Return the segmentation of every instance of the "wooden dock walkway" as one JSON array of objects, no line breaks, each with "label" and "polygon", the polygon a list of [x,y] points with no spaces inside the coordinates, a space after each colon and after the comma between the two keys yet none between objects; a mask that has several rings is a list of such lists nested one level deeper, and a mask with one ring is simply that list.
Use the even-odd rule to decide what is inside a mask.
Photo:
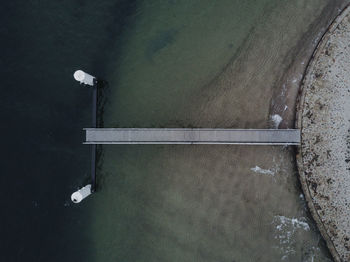
[{"label": "wooden dock walkway", "polygon": [[85,128],[86,134],[86,140],[85,144],[230,144],[253,145],[300,145],[300,130],[296,129],[218,129],[196,128],[192,129],[182,128]]}]

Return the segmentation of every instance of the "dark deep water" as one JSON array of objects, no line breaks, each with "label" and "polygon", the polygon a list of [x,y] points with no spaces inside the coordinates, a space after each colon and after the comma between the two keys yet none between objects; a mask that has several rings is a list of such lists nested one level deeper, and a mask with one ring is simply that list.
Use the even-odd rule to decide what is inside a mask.
[{"label": "dark deep water", "polygon": [[133,1],[68,1],[12,1],[2,2],[0,8],[1,85],[0,108],[2,123],[1,204],[1,240],[0,261],[88,261],[92,259],[90,237],[86,228],[91,215],[88,201],[78,205],[73,205],[70,200],[71,193],[88,181],[90,174],[90,148],[83,144],[83,127],[89,127],[91,122],[91,90],[81,87],[73,78],[73,72],[79,68],[100,76],[104,76],[108,59],[108,55],[133,6]]}]

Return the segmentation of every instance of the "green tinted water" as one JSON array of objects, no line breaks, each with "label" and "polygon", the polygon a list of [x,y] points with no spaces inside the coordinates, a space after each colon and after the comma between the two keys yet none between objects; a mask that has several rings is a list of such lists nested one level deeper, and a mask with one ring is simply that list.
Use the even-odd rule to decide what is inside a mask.
[{"label": "green tinted water", "polygon": [[240,49],[240,48],[258,22],[263,21],[265,8],[269,8],[268,1],[158,1],[145,1],[140,5],[131,28],[126,35],[122,37],[121,46],[118,50],[121,54],[116,59],[116,65],[111,67],[116,69],[111,77],[111,86],[115,87],[108,110],[106,117],[109,126],[147,126],[163,124],[167,124],[186,111],[190,96],[197,92],[219,74]]},{"label": "green tinted water", "polygon": [[[278,147],[209,146],[104,146],[99,173],[100,191],[90,200],[94,202],[94,219],[91,223],[95,257],[96,261],[327,261],[329,258],[314,224],[310,219],[299,187],[295,166],[293,149]],[[310,54],[327,23],[340,5],[336,3],[330,4],[326,1],[278,1],[274,0],[258,1],[146,1],[139,3],[128,21],[128,28],[119,36],[117,52],[110,52],[114,62],[108,65],[110,89],[104,116],[104,127],[220,127],[269,128],[271,107],[276,107],[274,103],[276,94],[284,97],[277,108],[284,108],[283,117],[293,118],[294,112],[285,93],[278,93],[282,84],[293,83],[296,89],[307,57],[302,54]],[[285,79],[287,72],[292,78]]]}]

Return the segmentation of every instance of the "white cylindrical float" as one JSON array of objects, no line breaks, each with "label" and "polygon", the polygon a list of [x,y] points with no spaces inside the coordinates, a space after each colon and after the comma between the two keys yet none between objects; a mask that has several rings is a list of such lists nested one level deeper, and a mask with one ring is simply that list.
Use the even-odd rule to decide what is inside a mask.
[{"label": "white cylindrical float", "polygon": [[75,70],[74,76],[75,80],[79,81],[79,82],[87,85],[94,86],[95,79],[96,78],[91,75],[81,70],[77,70],[76,72]]},{"label": "white cylindrical float", "polygon": [[77,203],[81,202],[84,199],[92,193],[91,190],[91,184],[89,184],[85,186],[72,194],[71,197],[72,202]]}]

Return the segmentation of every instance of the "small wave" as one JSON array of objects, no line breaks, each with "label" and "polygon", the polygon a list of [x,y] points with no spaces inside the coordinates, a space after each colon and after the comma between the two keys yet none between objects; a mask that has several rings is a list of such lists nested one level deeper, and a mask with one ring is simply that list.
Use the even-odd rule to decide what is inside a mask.
[{"label": "small wave", "polygon": [[281,116],[277,114],[275,114],[271,116],[271,119],[274,125],[274,129],[275,128],[277,129],[279,126],[282,120],[283,120]]},{"label": "small wave", "polygon": [[306,231],[310,230],[309,224],[305,222],[297,219],[298,218],[288,218],[284,216],[275,216],[275,219],[279,219],[280,223],[280,224],[276,226],[276,229],[280,231],[281,231],[283,227],[290,225],[295,229],[302,229]]},{"label": "small wave", "polygon": [[263,169],[258,166],[254,166],[256,167],[249,169],[252,171],[256,173],[265,174],[274,176],[275,175],[274,171],[273,171],[269,169]]}]

